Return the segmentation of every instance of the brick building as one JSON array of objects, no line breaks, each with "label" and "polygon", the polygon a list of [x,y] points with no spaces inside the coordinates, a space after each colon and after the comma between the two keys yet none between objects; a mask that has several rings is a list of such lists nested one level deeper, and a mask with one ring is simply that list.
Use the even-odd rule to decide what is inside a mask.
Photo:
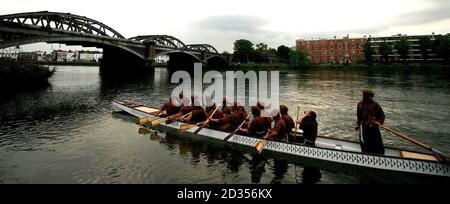
[{"label": "brick building", "polygon": [[341,63],[354,63],[360,60],[364,60],[364,55],[363,48],[366,42],[366,38],[351,38],[347,35],[348,36],[341,39],[329,39],[307,40],[301,40],[303,39],[296,40],[296,48],[304,50],[308,53],[311,63],[316,64]]}]

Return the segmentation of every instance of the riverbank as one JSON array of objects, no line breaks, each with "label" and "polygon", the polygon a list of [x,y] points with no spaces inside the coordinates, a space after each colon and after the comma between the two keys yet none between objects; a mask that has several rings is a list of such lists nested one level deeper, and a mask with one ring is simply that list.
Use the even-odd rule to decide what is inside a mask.
[{"label": "riverbank", "polygon": [[6,92],[20,90],[25,90],[34,89],[42,87],[48,86],[48,79],[55,73],[55,68],[51,69],[47,66],[40,65],[32,63],[24,62],[20,62],[13,60],[4,59],[0,59],[0,92]]},{"label": "riverbank", "polygon": [[285,70],[308,69],[341,69],[400,69],[409,68],[407,69],[414,68],[427,68],[440,69],[444,68],[446,69],[450,69],[450,65],[444,64],[434,64],[430,63],[428,64],[414,63],[402,64],[404,63],[396,64],[398,63],[386,64],[374,64],[370,65],[364,64],[315,64],[306,67],[304,66],[288,64],[266,64],[250,63],[245,64],[237,64],[231,65],[231,69],[240,70]]},{"label": "riverbank", "polygon": [[54,66],[63,65],[68,65],[85,66],[98,66],[101,64],[98,62],[32,62],[38,65],[50,65]]}]

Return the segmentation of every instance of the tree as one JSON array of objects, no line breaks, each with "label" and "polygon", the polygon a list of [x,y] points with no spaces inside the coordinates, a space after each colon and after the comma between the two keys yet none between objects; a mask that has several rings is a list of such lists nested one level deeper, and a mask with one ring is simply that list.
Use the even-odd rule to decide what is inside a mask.
[{"label": "tree", "polygon": [[255,49],[253,54],[252,55],[252,61],[254,61],[260,63],[267,63],[269,61],[268,56],[268,45],[263,43],[260,43],[255,45],[256,49]]},{"label": "tree", "polygon": [[450,34],[446,34],[448,35],[439,35],[435,37],[435,40],[433,44],[433,50],[438,56],[440,58],[446,61],[448,61],[450,58]]},{"label": "tree", "polygon": [[277,48],[277,54],[278,58],[280,61],[280,62],[284,63],[288,63],[289,61],[289,57],[290,51],[291,49],[289,47],[282,45]]},{"label": "tree", "polygon": [[373,56],[375,53],[375,51],[373,47],[372,46],[372,42],[371,44],[368,40],[366,44],[365,44],[363,49],[365,57],[365,60],[367,64],[371,64],[373,60]]},{"label": "tree", "polygon": [[276,61],[277,51],[277,50],[273,48],[269,48],[267,52],[268,58],[269,63],[274,63]]},{"label": "tree", "polygon": [[380,42],[379,52],[381,55],[384,61],[387,62],[389,59],[389,55],[392,54],[392,48],[390,44],[385,41],[381,43]]},{"label": "tree", "polygon": [[394,46],[397,51],[397,52],[400,56],[402,59],[404,63],[408,57],[410,46],[410,44],[407,39],[402,37],[399,41],[396,42]]},{"label": "tree", "polygon": [[289,63],[292,64],[298,65],[302,67],[307,67],[311,64],[310,63],[308,56],[306,52],[300,49],[290,49],[289,54]]},{"label": "tree", "polygon": [[234,43],[234,52],[233,54],[235,59],[239,62],[244,63],[248,63],[249,61],[249,57],[253,51],[253,44],[251,41],[244,39],[239,39],[241,40],[236,40]]},{"label": "tree", "polygon": [[433,42],[431,40],[429,36],[423,36],[419,38],[419,45],[422,57],[425,60],[423,61],[427,61],[428,58],[430,53],[429,50],[432,49]]},{"label": "tree", "polygon": [[229,52],[225,51],[222,53],[222,56],[228,61],[231,56],[232,58],[232,56]]}]

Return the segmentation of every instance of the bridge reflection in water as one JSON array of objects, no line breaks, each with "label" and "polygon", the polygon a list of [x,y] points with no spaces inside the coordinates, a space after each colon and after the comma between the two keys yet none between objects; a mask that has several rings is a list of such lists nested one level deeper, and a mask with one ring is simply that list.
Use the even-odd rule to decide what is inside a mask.
[{"label": "bridge reflection in water", "polygon": [[169,56],[168,67],[175,69],[193,69],[193,62],[200,62],[212,69],[223,68],[227,68],[230,60],[221,55],[212,45],[206,44],[186,44],[174,36],[164,35],[142,35],[129,38],[128,39],[112,28],[98,21],[82,16],[66,13],[62,13],[43,11],[38,12],[34,12],[3,15],[0,16],[0,49],[10,47],[42,42],[51,43],[59,43],[69,45],[79,45],[85,47],[95,47],[103,49],[102,67],[107,71],[117,70],[122,72],[127,71],[135,71],[144,67],[151,67],[157,57],[164,56]]}]

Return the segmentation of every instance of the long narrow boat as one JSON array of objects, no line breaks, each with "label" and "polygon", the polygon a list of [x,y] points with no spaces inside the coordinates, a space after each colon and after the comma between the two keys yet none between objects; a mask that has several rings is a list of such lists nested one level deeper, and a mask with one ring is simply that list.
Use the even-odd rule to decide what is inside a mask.
[{"label": "long narrow boat", "polygon": [[[386,147],[385,150],[385,155],[370,154],[362,152],[359,143],[352,141],[320,136],[316,139],[315,147],[307,146],[285,142],[271,141],[268,140],[264,148],[263,154],[274,158],[294,163],[311,165],[327,169],[331,168],[338,172],[345,172],[351,171],[352,175],[380,175],[376,178],[390,180],[394,177],[406,178],[404,176],[412,176],[415,178],[438,181],[450,182],[450,163],[441,162],[434,154],[429,154],[406,150]],[[156,128],[159,130],[179,135],[183,137],[189,137],[202,140],[208,140],[221,143],[228,146],[234,146],[242,148],[251,153],[255,153],[255,145],[260,139],[254,137],[236,134],[225,143],[224,139],[229,133],[207,128],[203,128],[197,135],[193,134],[198,127],[194,127],[186,131],[180,132],[180,126],[185,123],[176,121],[168,124],[164,123],[165,119],[160,118],[161,122]],[[126,101],[116,100],[111,104],[117,109],[128,113],[139,118],[144,117],[148,117],[151,119],[158,119],[155,114],[159,109]]]}]

